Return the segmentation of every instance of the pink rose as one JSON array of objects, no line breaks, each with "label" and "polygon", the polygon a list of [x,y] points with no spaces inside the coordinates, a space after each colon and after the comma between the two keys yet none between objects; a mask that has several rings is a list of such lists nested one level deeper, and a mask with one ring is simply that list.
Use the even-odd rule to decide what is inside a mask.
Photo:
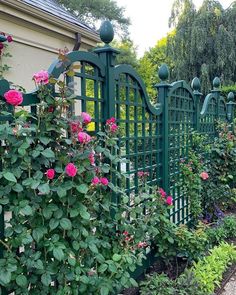
[{"label": "pink rose", "polygon": [[123,234],[123,235],[128,236],[129,235],[128,231],[124,231]]},{"label": "pink rose", "polygon": [[72,133],[76,133],[81,131],[82,129],[80,126],[80,122],[78,122],[72,121],[74,122],[70,122],[70,128]]},{"label": "pink rose", "polygon": [[114,124],[116,121],[117,120],[113,117],[112,117],[106,121],[106,124],[109,125]]},{"label": "pink rose", "polygon": [[68,165],[67,163],[66,169],[65,167],[66,173],[67,175],[71,177],[74,177],[75,176],[77,172],[77,168],[73,163],[69,163]]},{"label": "pink rose", "polygon": [[83,123],[87,125],[88,124],[91,122],[91,117],[88,113],[84,112],[82,112],[81,115],[83,119]]},{"label": "pink rose", "polygon": [[166,192],[162,189],[164,188],[159,188],[159,190],[158,191],[163,198],[166,197]]},{"label": "pink rose", "polygon": [[118,130],[118,126],[116,124],[112,124],[110,127],[110,131],[113,133],[114,133]]},{"label": "pink rose", "polygon": [[209,177],[208,173],[206,172],[202,172],[200,175],[200,176],[203,180],[207,180]]},{"label": "pink rose", "polygon": [[49,75],[47,71],[43,70],[39,71],[38,73],[34,74],[33,78],[37,84],[41,84],[45,85],[49,83]]},{"label": "pink rose", "polygon": [[13,40],[12,36],[8,35],[7,38],[7,40],[9,43],[13,41]]},{"label": "pink rose", "polygon": [[147,176],[149,176],[149,172],[139,171],[137,174],[139,178],[149,177]]},{"label": "pink rose", "polygon": [[86,144],[90,142],[91,140],[91,138],[87,133],[83,132],[79,132],[78,135],[78,139],[80,143],[82,143]]},{"label": "pink rose", "polygon": [[144,175],[144,171],[139,171],[137,174],[139,178],[143,177]]},{"label": "pink rose", "polygon": [[23,97],[21,92],[17,90],[11,90],[7,91],[4,95],[4,96],[7,102],[8,103],[14,106],[16,106],[20,105],[23,101]]},{"label": "pink rose", "polygon": [[54,107],[53,106],[49,106],[48,111],[49,112],[51,113],[54,112]]},{"label": "pink rose", "polygon": [[143,248],[147,247],[147,243],[145,242],[139,242],[137,246],[139,248]]},{"label": "pink rose", "polygon": [[170,206],[173,204],[173,198],[170,196],[169,195],[166,199],[166,204]]},{"label": "pink rose", "polygon": [[93,165],[95,164],[95,159],[94,152],[91,152],[88,158],[89,158],[90,164]]},{"label": "pink rose", "polygon": [[52,179],[55,177],[55,170],[53,169],[48,169],[45,174],[46,174],[47,178],[51,180]]},{"label": "pink rose", "polygon": [[100,183],[100,179],[96,176],[92,179],[92,184],[96,186],[97,185]]},{"label": "pink rose", "polygon": [[109,182],[107,178],[103,177],[104,178],[100,178],[100,181],[102,185],[107,186]]}]

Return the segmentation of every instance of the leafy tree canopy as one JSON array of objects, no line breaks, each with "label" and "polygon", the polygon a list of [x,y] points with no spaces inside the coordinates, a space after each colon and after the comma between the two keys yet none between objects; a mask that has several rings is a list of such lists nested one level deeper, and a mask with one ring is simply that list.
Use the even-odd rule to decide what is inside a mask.
[{"label": "leafy tree canopy", "polygon": [[168,38],[168,54],[171,59],[175,61],[175,65],[172,75],[173,79],[185,79],[190,82],[194,76],[200,76],[203,92],[210,87],[215,76],[219,76],[224,84],[229,84],[236,80],[236,65],[235,61],[236,55],[235,51],[236,37],[235,25],[236,11],[236,1],[228,9],[224,9],[218,0],[204,0],[202,5],[197,11],[191,0],[175,0],[170,19],[170,25],[174,26],[176,31],[174,38]]},{"label": "leafy tree canopy", "polygon": [[107,19],[112,21],[115,28],[117,32],[124,36],[128,35],[128,27],[130,23],[130,19],[124,16],[124,11],[125,11],[124,7],[119,7],[115,1],[111,0],[56,0],[61,4],[69,11],[87,24],[95,28],[95,24],[102,20]]},{"label": "leafy tree canopy", "polygon": [[[158,70],[160,66],[164,63],[168,64],[170,71],[173,66],[173,63],[171,59],[167,54],[167,37],[164,37],[156,43],[156,45],[144,54],[144,55],[139,61],[139,65],[138,70],[145,83],[147,90],[148,93],[152,101],[154,102],[157,95],[154,85],[159,82],[160,82],[158,76]],[[173,32],[168,35],[170,39],[174,36],[174,32]]]},{"label": "leafy tree canopy", "polygon": [[119,50],[121,52],[117,55],[116,62],[118,64],[126,64],[130,65],[136,69],[137,69],[139,62],[137,56],[137,49],[132,40],[126,38],[120,41],[114,40],[111,44],[111,46]]}]

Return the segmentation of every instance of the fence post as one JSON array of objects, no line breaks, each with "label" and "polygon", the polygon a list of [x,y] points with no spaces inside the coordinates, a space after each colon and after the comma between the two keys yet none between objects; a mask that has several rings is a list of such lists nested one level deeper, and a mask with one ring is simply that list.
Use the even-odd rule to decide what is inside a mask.
[{"label": "fence post", "polygon": [[227,118],[231,124],[231,128],[234,133],[234,114],[236,102],[235,104],[234,100],[235,96],[233,92],[230,92],[227,97],[228,102],[226,104]]},{"label": "fence post", "polygon": [[213,81],[213,91],[212,89],[211,93],[214,93],[216,98],[216,116],[217,120],[219,119],[220,107],[220,89],[219,91],[220,83],[220,79],[217,77],[215,77]]},{"label": "fence post", "polygon": [[161,119],[161,123],[162,127],[160,131],[161,135],[161,139],[162,157],[161,162],[162,160],[162,187],[168,194],[170,189],[169,186],[169,113],[168,115],[169,110],[168,91],[170,86],[171,85],[166,82],[168,80],[169,76],[169,70],[166,64],[164,64],[159,68],[158,75],[161,81],[160,83],[155,85],[158,91],[158,102],[161,103],[163,111],[162,114]]},{"label": "fence post", "polygon": [[108,21],[104,21],[101,26],[100,29],[100,36],[101,40],[106,44],[103,47],[94,49],[94,52],[98,54],[101,60],[105,65],[106,66],[105,83],[104,92],[105,90],[104,96],[103,117],[104,123],[108,118],[112,117],[115,117],[115,97],[114,76],[115,58],[116,56],[119,52],[119,50],[112,48],[109,44],[113,39],[114,35],[114,31],[112,26],[110,22]]},{"label": "fence post", "polygon": [[[5,220],[4,222],[4,208],[2,204],[0,211],[0,240],[4,240]],[[0,95],[4,95],[2,94],[9,90],[9,83],[5,80],[1,80],[0,79],[0,83],[1,81],[3,82],[1,83],[0,84]],[[0,34],[0,44],[6,41],[7,39],[5,36]],[[0,287],[0,292],[2,295],[6,295],[7,293],[5,288],[4,287]],[[0,259],[3,258],[3,247],[4,246],[0,245]],[[0,161],[0,171],[2,171],[2,161]],[[0,144],[2,144],[1,141]]]},{"label": "fence post", "polygon": [[[115,102],[115,79],[114,74],[115,60],[116,56],[119,52],[119,50],[112,48],[109,44],[113,39],[114,35],[114,31],[112,25],[109,21],[104,21],[100,28],[100,38],[105,44],[103,47],[94,49],[94,51],[99,57],[105,66],[105,72],[104,99],[104,103],[102,107],[102,120],[105,125],[106,120],[112,117],[116,117]],[[118,204],[119,202],[118,196],[113,191],[111,198],[111,202],[114,204]],[[114,185],[117,181],[116,178],[115,173],[111,173],[111,179],[109,179]],[[115,216],[115,211],[112,207],[111,212],[111,216]]]},{"label": "fence post", "polygon": [[195,77],[192,81],[191,86],[192,87],[194,96],[195,112],[194,117],[195,115],[195,119],[194,126],[195,124],[195,129],[198,133],[200,130],[200,99],[202,95],[202,92],[201,94],[200,89],[201,87],[199,78]]}]

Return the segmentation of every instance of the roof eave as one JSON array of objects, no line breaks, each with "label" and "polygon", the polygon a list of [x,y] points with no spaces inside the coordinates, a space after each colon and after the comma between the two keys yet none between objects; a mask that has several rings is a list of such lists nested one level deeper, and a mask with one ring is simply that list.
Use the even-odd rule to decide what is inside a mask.
[{"label": "roof eave", "polygon": [[94,42],[101,42],[100,38],[98,33],[91,31],[93,30],[90,31],[76,24],[74,24],[63,19],[59,17],[55,16],[40,9],[30,5],[26,3],[24,3],[19,0],[2,0],[1,2],[6,5],[13,7],[31,15],[32,15],[37,18],[39,18],[43,20],[52,24],[58,23],[57,24],[57,25],[64,29],[66,29],[74,33],[78,33]]}]

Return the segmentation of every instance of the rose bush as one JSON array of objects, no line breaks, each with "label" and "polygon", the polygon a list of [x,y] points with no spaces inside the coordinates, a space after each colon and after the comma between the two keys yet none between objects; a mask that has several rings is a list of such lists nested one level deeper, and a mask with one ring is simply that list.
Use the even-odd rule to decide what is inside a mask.
[{"label": "rose bush", "polygon": [[[73,100],[72,94],[63,81],[58,81],[42,71],[33,76],[38,88],[37,118],[26,111],[16,110],[11,114],[13,120],[0,124],[0,139],[5,145],[0,147],[2,162],[0,193],[0,209],[10,213],[11,218],[6,222],[5,238],[0,240],[0,245],[3,249],[3,257],[0,261],[0,285],[6,288],[8,292],[13,291],[17,294],[99,294],[104,295],[117,292],[136,283],[131,274],[143,260],[152,247],[152,239],[158,234],[162,219],[168,219],[167,211],[172,203],[172,197],[163,198],[159,192],[149,194],[150,188],[146,187],[147,171],[140,179],[143,189],[135,199],[135,203],[131,205],[128,196],[117,186],[113,184],[113,177],[119,179],[123,177],[116,169],[117,164],[121,161],[118,156],[116,134],[119,128],[114,117],[104,123],[104,131],[93,138],[86,129],[91,120],[90,114],[84,113],[76,117],[70,114],[69,107]],[[61,97],[55,100],[51,93],[54,84],[57,84]],[[116,195],[120,201],[116,203]]]}]

